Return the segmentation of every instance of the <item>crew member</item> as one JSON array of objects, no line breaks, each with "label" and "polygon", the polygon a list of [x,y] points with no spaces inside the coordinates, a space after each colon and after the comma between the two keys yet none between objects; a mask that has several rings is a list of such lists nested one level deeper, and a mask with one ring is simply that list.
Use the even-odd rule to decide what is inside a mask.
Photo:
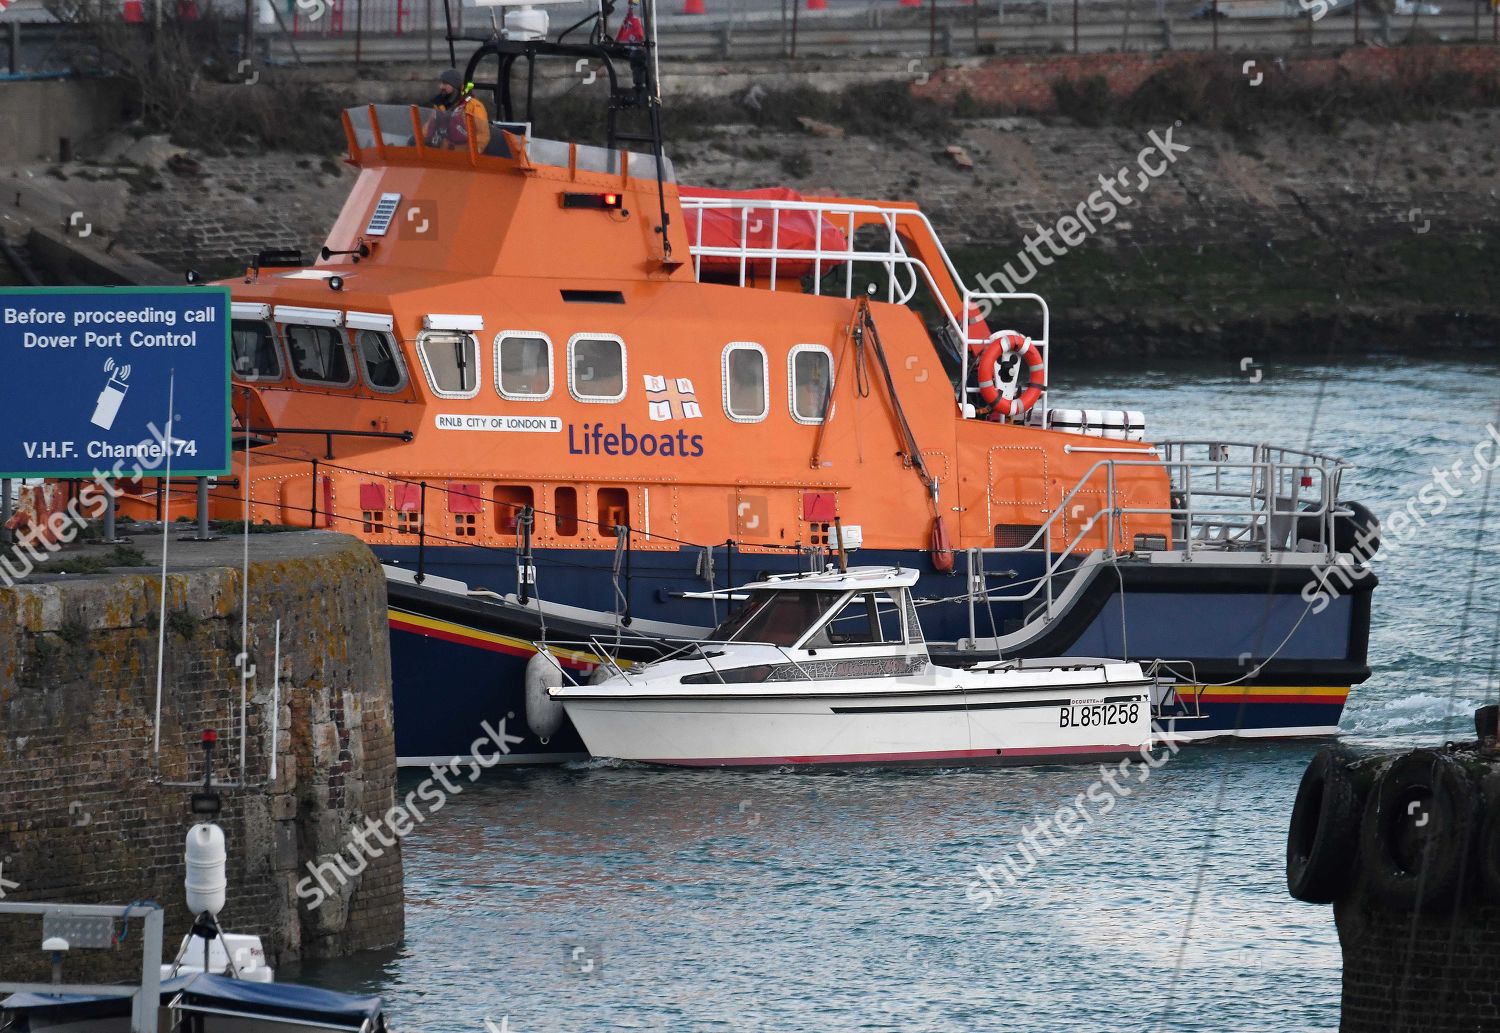
[{"label": "crew member", "polygon": [[467,150],[469,143],[469,124],[472,123],[476,150],[482,153],[490,141],[490,128],[487,111],[482,101],[473,95],[473,84],[464,82],[459,72],[451,68],[443,71],[439,78],[439,93],[433,102],[435,111],[424,128],[424,138],[427,146]]}]

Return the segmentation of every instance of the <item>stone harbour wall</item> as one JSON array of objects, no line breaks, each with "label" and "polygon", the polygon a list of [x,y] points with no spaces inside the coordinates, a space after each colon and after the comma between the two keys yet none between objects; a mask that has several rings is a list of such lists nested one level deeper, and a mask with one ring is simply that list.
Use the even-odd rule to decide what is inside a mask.
[{"label": "stone harbour wall", "polygon": [[[239,782],[241,539],[231,537],[215,543],[171,543],[169,564],[159,777],[153,752],[160,577],[149,565],[81,576],[40,573],[0,593],[0,872],[8,884],[7,900],[107,903],[153,900],[166,907],[166,952],[170,958],[192,921],[183,898],[183,841],[191,825],[186,782],[202,782],[202,730],[216,729],[215,781]],[[343,850],[355,825],[381,817],[392,805],[395,767],[385,593],[380,567],[363,543],[328,531],[253,535],[251,543],[248,662],[254,666],[247,712],[245,787],[221,790],[229,864],[225,930],[262,935],[271,965],[396,943],[404,932],[400,844],[386,851],[319,909],[310,912],[295,891],[308,862]],[[46,979],[38,919],[0,915],[0,972],[13,979]],[[121,950],[71,952],[65,970],[68,981],[128,978],[139,971],[139,923]],[[281,685],[276,778],[270,779],[276,619],[280,619]],[[159,534],[140,534],[135,543],[150,558],[159,548]]]}]

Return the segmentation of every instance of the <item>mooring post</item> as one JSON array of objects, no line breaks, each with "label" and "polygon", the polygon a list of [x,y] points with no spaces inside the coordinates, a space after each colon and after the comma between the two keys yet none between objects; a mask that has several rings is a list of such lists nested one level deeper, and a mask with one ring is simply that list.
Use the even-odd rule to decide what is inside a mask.
[{"label": "mooring post", "polygon": [[207,540],[210,536],[209,527],[208,480],[206,476],[196,477],[197,505],[197,519],[198,535],[200,540]]},{"label": "mooring post", "polygon": [[103,537],[106,542],[113,542],[117,541],[116,528],[116,491],[115,486],[106,480],[103,484],[105,491],[106,503],[104,515],[104,522]]}]

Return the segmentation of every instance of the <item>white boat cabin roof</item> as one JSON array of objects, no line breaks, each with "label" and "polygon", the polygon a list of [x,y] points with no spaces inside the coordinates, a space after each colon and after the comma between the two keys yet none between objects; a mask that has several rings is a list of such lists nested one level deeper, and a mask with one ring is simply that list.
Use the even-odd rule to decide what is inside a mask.
[{"label": "white boat cabin roof", "polygon": [[861,566],[849,568],[845,573],[832,569],[823,571],[779,576],[745,585],[737,591],[766,590],[857,591],[910,588],[918,581],[919,573],[916,569],[890,566]]}]

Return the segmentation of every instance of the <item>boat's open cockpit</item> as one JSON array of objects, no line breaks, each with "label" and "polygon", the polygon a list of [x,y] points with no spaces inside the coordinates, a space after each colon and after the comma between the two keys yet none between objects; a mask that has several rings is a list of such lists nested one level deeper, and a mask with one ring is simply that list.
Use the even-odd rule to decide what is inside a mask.
[{"label": "boat's open cockpit", "polygon": [[708,636],[709,643],[756,643],[798,650],[814,655],[821,650],[874,647],[921,647],[924,642],[910,594],[910,586],[916,582],[915,572],[884,568],[858,568],[846,574],[831,572],[785,576],[745,587],[745,604]]}]

